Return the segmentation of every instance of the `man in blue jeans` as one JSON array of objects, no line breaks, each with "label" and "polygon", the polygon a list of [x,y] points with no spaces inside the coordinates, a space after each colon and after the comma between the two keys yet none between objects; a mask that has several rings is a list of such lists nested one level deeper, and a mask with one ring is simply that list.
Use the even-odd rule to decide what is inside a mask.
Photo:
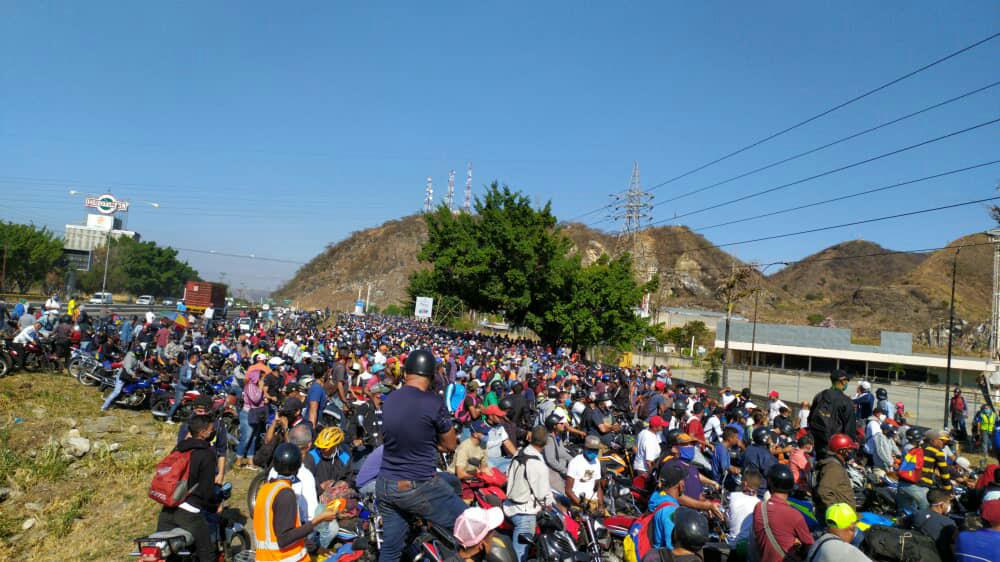
[{"label": "man in blue jeans", "polygon": [[379,562],[395,562],[400,559],[410,520],[419,516],[451,531],[457,518],[467,507],[450,484],[437,475],[438,450],[454,451],[457,444],[456,434],[443,400],[431,389],[436,370],[436,360],[431,352],[417,349],[408,356],[404,366],[404,386],[390,394],[383,405],[383,430],[384,446],[381,466],[376,483],[376,495],[383,522],[383,545],[379,557]]},{"label": "man in blue jeans", "polygon": [[182,363],[179,373],[178,380],[175,384],[175,400],[167,414],[166,419],[166,424],[173,424],[173,417],[182,402],[185,392],[191,388],[197,369],[200,354],[196,351],[192,351],[188,356],[187,360]]}]

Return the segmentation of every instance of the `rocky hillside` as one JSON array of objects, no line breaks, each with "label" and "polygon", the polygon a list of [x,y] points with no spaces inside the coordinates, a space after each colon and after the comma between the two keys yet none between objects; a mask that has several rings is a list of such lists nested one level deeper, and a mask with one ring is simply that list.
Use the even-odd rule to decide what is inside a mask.
[{"label": "rocky hillside", "polygon": [[[863,335],[876,336],[881,329],[913,331],[919,341],[934,343],[942,318],[946,320],[953,250],[943,250],[929,255],[895,254],[871,256],[889,251],[870,241],[848,241],[827,248],[756,282],[763,289],[758,313],[761,320],[801,324],[829,318],[834,325],[853,328]],[[301,270],[273,296],[292,299],[300,306],[349,310],[360,291],[366,295],[368,282],[372,283],[372,302],[381,307],[405,301],[408,275],[422,266],[415,258],[428,233],[420,215],[413,215],[358,232],[329,247]],[[722,309],[716,290],[738,260],[684,226],[666,226],[646,229],[634,243],[578,223],[561,225],[563,233],[573,242],[573,251],[580,253],[585,263],[594,261],[603,253],[617,254],[637,248],[638,270],[645,276],[660,274],[660,289],[652,298],[652,306],[685,306]],[[970,346],[989,317],[992,258],[989,246],[965,247],[960,254],[957,313]],[[972,235],[952,243],[961,246],[986,241],[985,235]],[[748,317],[752,312],[752,298],[736,305],[736,310]]]}]

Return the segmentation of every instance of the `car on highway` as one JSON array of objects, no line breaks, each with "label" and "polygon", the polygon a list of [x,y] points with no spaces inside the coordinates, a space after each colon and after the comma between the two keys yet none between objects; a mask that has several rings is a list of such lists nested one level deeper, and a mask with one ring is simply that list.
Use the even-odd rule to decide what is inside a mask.
[{"label": "car on highway", "polygon": [[135,305],[143,305],[150,306],[155,304],[155,300],[153,296],[149,295],[140,295],[135,301]]},{"label": "car on highway", "polygon": [[91,297],[88,302],[88,304],[102,305],[113,304],[113,297],[112,293],[108,292],[95,292]]},{"label": "car on highway", "polygon": [[166,298],[162,300],[162,304],[165,306],[172,306],[176,304],[176,303],[175,299],[170,298]]},{"label": "car on highway", "polygon": [[244,317],[239,320],[238,326],[240,331],[245,333],[250,332],[253,328],[253,320],[248,317]]}]

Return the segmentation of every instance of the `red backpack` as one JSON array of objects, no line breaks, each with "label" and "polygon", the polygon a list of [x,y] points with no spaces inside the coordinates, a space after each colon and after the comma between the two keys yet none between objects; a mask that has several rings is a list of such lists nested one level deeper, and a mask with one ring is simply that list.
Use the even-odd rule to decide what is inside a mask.
[{"label": "red backpack", "polygon": [[908,452],[904,456],[896,473],[900,479],[912,483],[917,483],[921,480],[924,464],[924,449],[915,447]]},{"label": "red backpack", "polygon": [[190,460],[192,451],[179,452],[175,450],[169,454],[156,466],[156,470],[149,489],[148,496],[155,501],[167,507],[173,508],[178,506],[196,489],[197,483],[189,489],[188,484],[190,469]]},{"label": "red backpack", "polygon": [[677,504],[669,500],[662,502],[653,512],[644,515],[635,520],[630,527],[628,533],[624,540],[624,557],[626,562],[641,562],[648,552],[652,550],[653,530],[652,522],[657,513],[663,508],[672,506],[677,508]]}]

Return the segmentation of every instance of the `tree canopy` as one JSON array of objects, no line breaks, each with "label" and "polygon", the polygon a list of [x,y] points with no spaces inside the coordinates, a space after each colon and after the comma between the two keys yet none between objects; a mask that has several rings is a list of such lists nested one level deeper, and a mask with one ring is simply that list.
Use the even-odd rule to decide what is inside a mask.
[{"label": "tree canopy", "polygon": [[476,199],[473,214],[455,214],[443,206],[425,216],[430,236],[418,256],[432,268],[412,274],[408,291],[412,301],[417,296],[435,296],[435,312],[464,307],[482,312],[502,314],[510,325],[530,328],[546,343],[569,345],[578,351],[598,343],[621,346],[633,343],[648,332],[647,322],[634,313],[645,292],[656,288],[657,279],[641,286],[633,279],[631,259],[627,254],[615,259],[603,256],[594,264],[583,266],[579,256],[570,255],[571,243],[559,230],[549,202],[537,210],[526,195],[494,182],[482,197]]},{"label": "tree canopy", "polygon": [[58,285],[60,279],[58,272],[63,247],[62,240],[46,228],[41,228],[31,225],[0,221],[0,255],[5,254],[5,274],[1,291],[14,290],[25,294],[34,287],[46,292]]}]

